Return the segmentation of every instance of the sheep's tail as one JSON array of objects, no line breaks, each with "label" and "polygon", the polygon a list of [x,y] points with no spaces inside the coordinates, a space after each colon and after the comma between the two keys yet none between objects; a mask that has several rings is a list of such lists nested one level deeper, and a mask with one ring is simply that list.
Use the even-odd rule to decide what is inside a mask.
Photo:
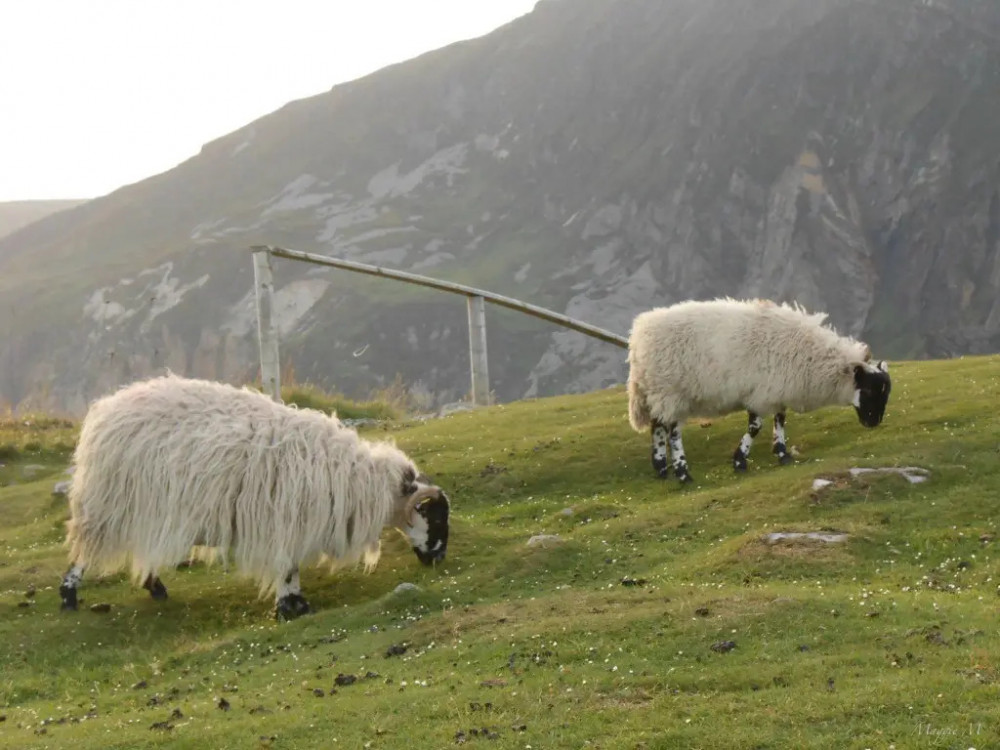
[{"label": "sheep's tail", "polygon": [[630,377],[628,383],[629,407],[629,421],[634,430],[638,432],[643,432],[652,424],[652,417],[646,401],[646,394],[636,380]]}]

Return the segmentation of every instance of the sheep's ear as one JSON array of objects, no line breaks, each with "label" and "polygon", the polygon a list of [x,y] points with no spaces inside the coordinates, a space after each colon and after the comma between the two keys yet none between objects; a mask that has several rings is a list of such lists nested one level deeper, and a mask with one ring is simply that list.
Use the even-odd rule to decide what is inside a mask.
[{"label": "sheep's ear", "polygon": [[416,472],[411,468],[407,468],[404,472],[402,480],[401,491],[401,497],[408,497],[417,491],[416,478]]},{"label": "sheep's ear", "polygon": [[879,361],[877,365],[878,370],[884,373],[888,373],[889,369],[888,363],[884,361]]}]

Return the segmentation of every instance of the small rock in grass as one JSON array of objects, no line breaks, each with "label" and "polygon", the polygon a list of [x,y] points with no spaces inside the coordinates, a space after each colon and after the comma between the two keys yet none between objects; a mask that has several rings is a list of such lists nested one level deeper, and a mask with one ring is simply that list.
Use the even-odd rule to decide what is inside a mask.
[{"label": "small rock in grass", "polygon": [[573,516],[575,512],[572,508],[568,507],[563,509],[560,513],[564,516],[568,517]]},{"label": "small rock in grass", "polygon": [[173,724],[168,721],[162,721],[153,723],[150,727],[151,730],[163,730],[165,731],[173,729]]},{"label": "small rock in grass", "polygon": [[710,648],[714,651],[720,653],[727,653],[737,647],[735,641],[728,640],[726,641],[720,641],[713,644]]},{"label": "small rock in grass", "polygon": [[171,714],[170,719],[180,719],[184,716],[182,712],[179,708],[174,708]]},{"label": "small rock in grass", "polygon": [[91,605],[90,610],[95,613],[108,613],[111,609],[111,605],[108,603],[99,603]]},{"label": "small rock in grass", "polygon": [[136,690],[140,689],[144,689],[149,686],[146,680],[141,680],[132,685],[132,689]]},{"label": "small rock in grass", "polygon": [[316,688],[312,690],[314,697],[320,697],[320,698],[325,696],[325,692],[321,689],[320,688]]},{"label": "small rock in grass", "polygon": [[22,601],[18,602],[17,607],[22,608],[26,608],[30,607],[33,603],[32,601]]},{"label": "small rock in grass", "polygon": [[529,547],[533,547],[540,546],[544,548],[554,545],[560,544],[562,541],[559,535],[552,535],[540,534],[530,537],[526,544]]},{"label": "small rock in grass", "polygon": [[830,544],[842,543],[848,541],[849,535],[842,532],[772,532],[764,536],[764,541],[772,545],[785,541],[794,542],[798,541],[819,542]]},{"label": "small rock in grass", "polygon": [[404,582],[397,585],[393,591],[393,594],[399,594],[408,591],[419,591],[420,589],[416,584],[408,582]]},{"label": "small rock in grass", "polygon": [[703,607],[696,608],[695,614],[701,617],[705,617],[709,616],[710,612],[708,607]]},{"label": "small rock in grass", "polygon": [[24,596],[29,599],[34,597],[36,593],[36,588],[33,584],[29,584],[25,591]]},{"label": "small rock in grass", "polygon": [[352,674],[344,674],[342,673],[337,675],[334,681],[336,685],[341,686],[346,686],[354,684],[357,680],[356,676]]},{"label": "small rock in grass", "polygon": [[228,711],[231,706],[229,702],[224,698],[220,698],[217,704],[217,708],[224,711]]},{"label": "small rock in grass", "polygon": [[405,654],[409,647],[407,644],[392,644],[387,650],[385,656],[390,657]]}]

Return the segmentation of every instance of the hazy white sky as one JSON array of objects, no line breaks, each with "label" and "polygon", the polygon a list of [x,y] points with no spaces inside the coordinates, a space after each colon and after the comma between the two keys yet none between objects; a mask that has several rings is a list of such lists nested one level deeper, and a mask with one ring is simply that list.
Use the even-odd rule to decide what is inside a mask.
[{"label": "hazy white sky", "polygon": [[331,86],[458,40],[479,36],[532,9],[534,0],[179,0],[0,0],[0,201],[36,199],[95,197],[168,169],[197,153],[202,145],[294,100],[329,90]]}]

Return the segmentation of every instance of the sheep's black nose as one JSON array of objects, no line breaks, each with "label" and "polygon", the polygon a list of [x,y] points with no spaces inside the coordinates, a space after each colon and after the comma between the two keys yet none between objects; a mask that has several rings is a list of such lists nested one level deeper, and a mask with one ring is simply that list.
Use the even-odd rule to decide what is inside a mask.
[{"label": "sheep's black nose", "polygon": [[427,565],[431,565],[443,561],[445,557],[445,550],[440,550],[432,552],[425,552],[415,547],[413,549],[422,564]]}]

